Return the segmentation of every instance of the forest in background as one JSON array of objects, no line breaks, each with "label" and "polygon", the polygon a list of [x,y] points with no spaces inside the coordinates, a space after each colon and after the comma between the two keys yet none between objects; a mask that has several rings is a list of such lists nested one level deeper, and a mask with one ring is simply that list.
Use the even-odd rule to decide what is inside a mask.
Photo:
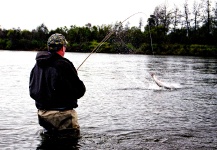
[{"label": "forest in background", "polygon": [[199,2],[195,1],[190,9],[189,5],[187,1],[183,4],[182,9],[175,6],[171,10],[165,5],[160,5],[156,7],[152,14],[147,20],[145,25],[142,19],[138,20],[138,26],[129,27],[130,22],[127,22],[124,26],[118,22],[113,25],[92,26],[90,22],[82,27],[71,25],[70,28],[64,27],[58,27],[57,29],[49,31],[45,24],[41,24],[35,29],[31,31],[12,28],[7,30],[0,28],[0,49],[5,50],[14,50],[39,51],[47,49],[47,40],[52,33],[60,33],[64,35],[69,43],[67,46],[67,51],[74,52],[91,52],[109,33],[114,32],[108,40],[99,48],[97,52],[107,53],[140,54],[145,54],[149,55],[153,54],[158,55],[177,55],[200,56],[208,56],[217,57],[217,3],[212,4],[210,0],[202,0]]}]

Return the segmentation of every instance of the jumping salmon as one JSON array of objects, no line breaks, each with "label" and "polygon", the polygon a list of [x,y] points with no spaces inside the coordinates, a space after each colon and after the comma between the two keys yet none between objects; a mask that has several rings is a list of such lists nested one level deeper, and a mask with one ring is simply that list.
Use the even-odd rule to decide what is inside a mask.
[{"label": "jumping salmon", "polygon": [[167,83],[164,83],[156,78],[156,77],[153,73],[149,74],[151,75],[156,84],[160,87],[162,87],[166,89],[174,89],[174,87],[166,84]]}]

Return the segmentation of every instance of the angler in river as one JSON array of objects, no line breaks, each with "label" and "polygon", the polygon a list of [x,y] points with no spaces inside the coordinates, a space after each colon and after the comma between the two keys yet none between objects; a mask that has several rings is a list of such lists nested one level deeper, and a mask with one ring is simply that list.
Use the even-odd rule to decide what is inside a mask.
[{"label": "angler in river", "polygon": [[36,56],[36,63],[32,70],[30,75],[29,88],[30,95],[35,101],[36,108],[38,109],[38,116],[39,124],[45,129],[44,133],[54,135],[58,135],[64,133],[69,133],[75,136],[79,136],[80,133],[79,126],[77,119],[77,114],[74,108],[78,107],[77,100],[82,97],[85,93],[86,89],[84,84],[79,78],[76,70],[72,62],[65,58],[64,59],[64,55],[66,50],[67,42],[64,36],[57,33],[50,36],[47,42],[48,51],[38,52]]}]

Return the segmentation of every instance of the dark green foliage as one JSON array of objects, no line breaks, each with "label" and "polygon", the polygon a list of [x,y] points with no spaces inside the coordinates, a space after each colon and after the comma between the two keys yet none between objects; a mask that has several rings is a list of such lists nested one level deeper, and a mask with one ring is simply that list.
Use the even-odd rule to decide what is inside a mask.
[{"label": "dark green foliage", "polygon": [[[60,33],[64,35],[68,42],[67,51],[72,52],[92,52],[108,34],[114,32],[97,50],[97,52],[105,53],[144,54],[151,55],[155,54],[164,55],[183,55],[206,56],[217,56],[217,41],[216,43],[217,35],[217,8],[213,8],[214,13],[208,15],[209,11],[206,12],[207,16],[203,16],[201,21],[198,13],[193,20],[195,25],[191,27],[189,22],[190,18],[182,18],[186,21],[181,24],[181,19],[182,15],[177,13],[181,12],[176,7],[175,11],[170,11],[164,6],[158,6],[148,20],[147,24],[144,28],[144,31],[141,30],[141,19],[137,26],[139,27],[120,26],[114,30],[115,26],[111,25],[93,26],[89,23],[82,27],[78,27],[73,24],[70,28],[64,27],[60,27],[54,30],[49,31],[43,23],[34,30],[30,31],[26,30],[14,29],[5,30],[0,28],[0,49],[13,50],[47,50],[47,38],[54,33]],[[205,4],[204,8],[199,8],[206,11],[207,9]],[[200,26],[195,23],[200,21]],[[186,5],[185,9],[188,10]],[[188,16],[188,14],[183,15]]]}]

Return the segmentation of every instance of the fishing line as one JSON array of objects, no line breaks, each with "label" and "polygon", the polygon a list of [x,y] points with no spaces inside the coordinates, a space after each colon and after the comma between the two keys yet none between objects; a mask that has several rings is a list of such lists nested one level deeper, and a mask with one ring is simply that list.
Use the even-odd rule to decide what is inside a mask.
[{"label": "fishing line", "polygon": [[[169,85],[157,79],[154,73],[149,72],[150,75],[156,84],[160,87],[162,87],[166,89],[173,89],[176,88],[172,85]],[[151,33],[150,22],[148,22],[148,27],[150,42],[151,50],[153,57],[154,59],[155,57],[155,56],[153,48],[153,42]],[[127,48],[127,46],[121,38],[119,34],[118,37],[121,41],[121,43],[125,45]],[[153,68],[154,72],[156,72],[156,68],[154,66]]]},{"label": "fishing line", "polygon": [[152,54],[154,57],[153,45],[152,41],[152,37],[150,28],[150,24],[148,23],[149,30],[149,34],[151,46]]},{"label": "fishing line", "polygon": [[[160,87],[162,87],[166,89],[171,89],[169,90],[174,89],[174,86],[170,86],[164,83],[156,78],[154,73],[150,73],[149,71],[149,73],[156,84]],[[152,39],[150,27],[150,24],[148,24],[149,28],[149,33],[151,45],[152,53],[153,57],[155,57],[153,47]],[[153,70],[156,72],[156,69],[155,66]]]},{"label": "fishing line", "polygon": [[79,66],[77,69],[77,72],[80,68],[92,54],[97,52],[100,47],[106,42],[117,29],[127,20],[137,14],[141,13],[145,14],[142,12],[138,12],[136,13],[135,13],[128,17],[117,25],[114,26],[116,26],[114,30],[110,31],[104,38],[91,52],[84,60]]},{"label": "fishing line", "polygon": [[[153,40],[152,41],[151,28],[150,28],[150,24],[148,23],[149,38],[150,38],[150,47],[151,47],[151,51],[153,56],[156,56],[154,55],[154,49],[153,49]],[[120,35],[118,35],[118,37],[120,39],[122,44],[124,44],[126,47],[128,47],[125,42],[123,41],[123,39],[120,37]],[[144,15],[147,15],[143,13]],[[132,51],[134,51],[133,49]],[[131,50],[131,47],[130,50]],[[155,67],[154,70],[155,70]],[[142,12],[141,12],[142,13]]]},{"label": "fishing line", "polygon": [[[155,57],[154,54],[153,46],[153,42],[151,33],[150,22],[148,22],[148,29],[150,41],[151,52],[152,52],[153,57]],[[154,73],[149,72],[149,74],[151,77],[159,87],[162,87],[164,85],[158,80],[157,79],[154,75]],[[119,32],[117,35],[121,42],[121,45],[122,43],[125,47],[129,48],[128,47],[121,37]],[[131,51],[135,51],[134,50],[130,48]],[[154,72],[156,72],[155,67],[154,68]],[[147,14],[142,13],[145,15]]]}]

